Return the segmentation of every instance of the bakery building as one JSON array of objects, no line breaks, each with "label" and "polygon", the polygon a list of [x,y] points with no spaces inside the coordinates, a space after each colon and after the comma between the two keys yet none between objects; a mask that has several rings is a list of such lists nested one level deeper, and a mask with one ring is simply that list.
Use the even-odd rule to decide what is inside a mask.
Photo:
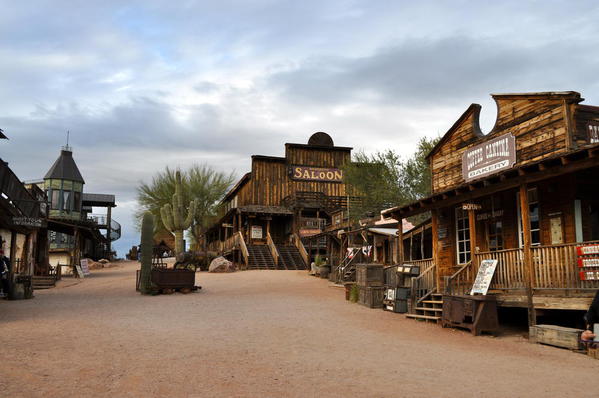
[{"label": "bakery building", "polygon": [[[481,134],[478,120],[481,107],[474,103],[458,119],[428,156],[432,172],[432,195],[417,202],[384,211],[385,216],[401,219],[425,212],[432,213],[429,232],[431,249],[430,267],[422,272],[429,282],[425,287],[418,278],[415,283],[422,288],[414,299],[418,303],[437,293],[463,294],[469,292],[482,260],[498,260],[489,289],[500,306],[527,308],[531,325],[535,323],[537,314],[545,310],[584,310],[588,308],[591,296],[599,287],[599,259],[599,167],[599,107],[584,105],[580,93],[569,91],[493,95],[499,111],[495,125],[490,134]],[[402,262],[410,259],[403,245],[400,255]]]}]

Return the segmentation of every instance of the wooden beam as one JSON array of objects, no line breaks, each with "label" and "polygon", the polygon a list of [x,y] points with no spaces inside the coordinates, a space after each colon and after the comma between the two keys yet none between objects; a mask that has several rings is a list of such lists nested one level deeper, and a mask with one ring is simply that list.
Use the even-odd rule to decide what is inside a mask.
[{"label": "wooden beam", "polygon": [[523,260],[526,279],[526,285],[528,316],[528,321],[530,327],[536,325],[536,314],[533,299],[533,288],[534,272],[532,263],[531,239],[529,209],[528,194],[528,187],[525,183],[520,185],[519,195],[520,203],[520,208],[523,236],[524,252],[524,256]]},{"label": "wooden beam", "polygon": [[438,248],[439,246],[437,236],[438,238],[438,210],[434,208],[431,212],[431,217],[432,239],[432,250],[433,266],[436,267],[436,281],[435,281],[438,294],[441,293],[441,278],[439,266],[439,259]]},{"label": "wooden beam", "polygon": [[397,231],[398,239],[397,238],[398,245],[398,262],[399,264],[403,264],[405,258],[403,240],[403,219],[401,218],[399,219],[398,220],[398,233]]},{"label": "wooden beam", "polygon": [[476,222],[476,217],[474,209],[469,209],[468,212],[469,231],[470,239],[470,252],[472,264],[472,270],[478,270],[478,264],[476,264],[476,255],[475,257],[477,245]]}]

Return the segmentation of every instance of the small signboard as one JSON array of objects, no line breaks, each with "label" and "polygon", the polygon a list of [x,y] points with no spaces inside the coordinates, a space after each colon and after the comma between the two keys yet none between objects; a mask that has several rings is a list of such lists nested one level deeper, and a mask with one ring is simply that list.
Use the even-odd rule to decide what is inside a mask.
[{"label": "small signboard", "polygon": [[75,267],[75,269],[79,278],[84,278],[84,274],[80,264],[76,264]]},{"label": "small signboard", "polygon": [[85,276],[89,276],[90,274],[89,268],[88,259],[81,259],[80,264],[81,262],[81,267],[82,271]]},{"label": "small signboard", "polygon": [[599,280],[599,244],[593,244],[591,245],[581,245],[576,248],[578,256],[578,265],[581,269],[579,275],[580,280],[585,281],[592,281]]},{"label": "small signboard", "polygon": [[516,152],[515,137],[511,134],[505,134],[503,135],[472,147],[465,151],[462,156],[462,173],[463,177],[466,182],[491,175],[510,168],[516,163]]},{"label": "small signboard", "polygon": [[44,222],[45,220],[41,218],[23,217],[13,217],[12,221],[15,226],[21,226],[33,228],[38,228],[45,227]]},{"label": "small signboard", "polygon": [[481,294],[486,295],[492,280],[498,261],[497,259],[487,259],[482,261],[481,261],[477,275],[475,281],[471,290],[470,295]]},{"label": "small signboard", "polygon": [[254,239],[262,239],[263,237],[263,233],[262,226],[258,225],[252,225],[251,230],[251,238]]},{"label": "small signboard", "polygon": [[588,123],[587,127],[588,137],[589,143],[593,144],[594,143],[599,143],[599,122],[595,121],[596,122],[592,122]]},{"label": "small signboard", "polygon": [[307,237],[316,235],[322,232],[321,229],[317,228],[303,228],[305,229],[300,229],[299,232],[300,237]]},{"label": "small signboard", "polygon": [[482,206],[478,204],[472,203],[463,203],[462,206],[462,210],[468,211],[469,210],[481,210],[482,208]]}]

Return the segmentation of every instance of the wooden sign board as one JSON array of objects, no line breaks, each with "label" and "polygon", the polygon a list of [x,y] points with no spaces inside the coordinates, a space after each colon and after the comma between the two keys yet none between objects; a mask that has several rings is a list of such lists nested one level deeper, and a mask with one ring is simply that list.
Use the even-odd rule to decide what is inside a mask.
[{"label": "wooden sign board", "polygon": [[46,226],[47,225],[44,219],[40,218],[22,217],[13,217],[12,221],[15,226],[21,226],[33,228],[41,228]]},{"label": "wooden sign board", "polygon": [[262,239],[263,237],[263,233],[262,226],[257,225],[253,225],[251,228],[251,238],[254,239]]},{"label": "wooden sign board", "polygon": [[470,295],[480,294],[485,295],[487,294],[490,285],[495,272],[496,267],[499,261],[495,259],[487,259],[482,261],[481,261],[477,275],[475,281],[471,290]]},{"label": "wooden sign board", "polygon": [[85,276],[89,276],[91,274],[89,270],[89,268],[88,259],[82,259],[80,262],[82,271]]},{"label": "wooden sign board", "polygon": [[294,180],[315,181],[330,182],[343,182],[343,171],[339,169],[335,168],[325,168],[302,166],[291,166],[290,171],[291,178]]},{"label": "wooden sign board", "polygon": [[466,182],[485,177],[513,167],[516,162],[516,152],[515,137],[511,134],[506,134],[472,147],[465,151],[462,156],[462,176]]},{"label": "wooden sign board", "polygon": [[77,264],[75,265],[75,269],[77,273],[79,278],[84,278],[84,275],[83,271],[81,267],[81,265]]},{"label": "wooden sign board", "polygon": [[469,210],[481,210],[482,208],[482,206],[478,204],[472,203],[463,203],[462,206],[462,210],[468,211]]},{"label": "wooden sign board", "polygon": [[593,144],[594,143],[599,143],[599,122],[589,122],[587,126],[588,137],[589,143]]}]

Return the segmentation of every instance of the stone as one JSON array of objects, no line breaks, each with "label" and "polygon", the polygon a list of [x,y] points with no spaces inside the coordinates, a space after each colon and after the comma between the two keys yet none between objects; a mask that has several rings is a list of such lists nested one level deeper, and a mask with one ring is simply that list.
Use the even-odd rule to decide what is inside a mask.
[{"label": "stone", "polygon": [[221,256],[214,259],[210,264],[208,272],[232,272],[236,271],[236,268],[234,264],[225,258]]}]

